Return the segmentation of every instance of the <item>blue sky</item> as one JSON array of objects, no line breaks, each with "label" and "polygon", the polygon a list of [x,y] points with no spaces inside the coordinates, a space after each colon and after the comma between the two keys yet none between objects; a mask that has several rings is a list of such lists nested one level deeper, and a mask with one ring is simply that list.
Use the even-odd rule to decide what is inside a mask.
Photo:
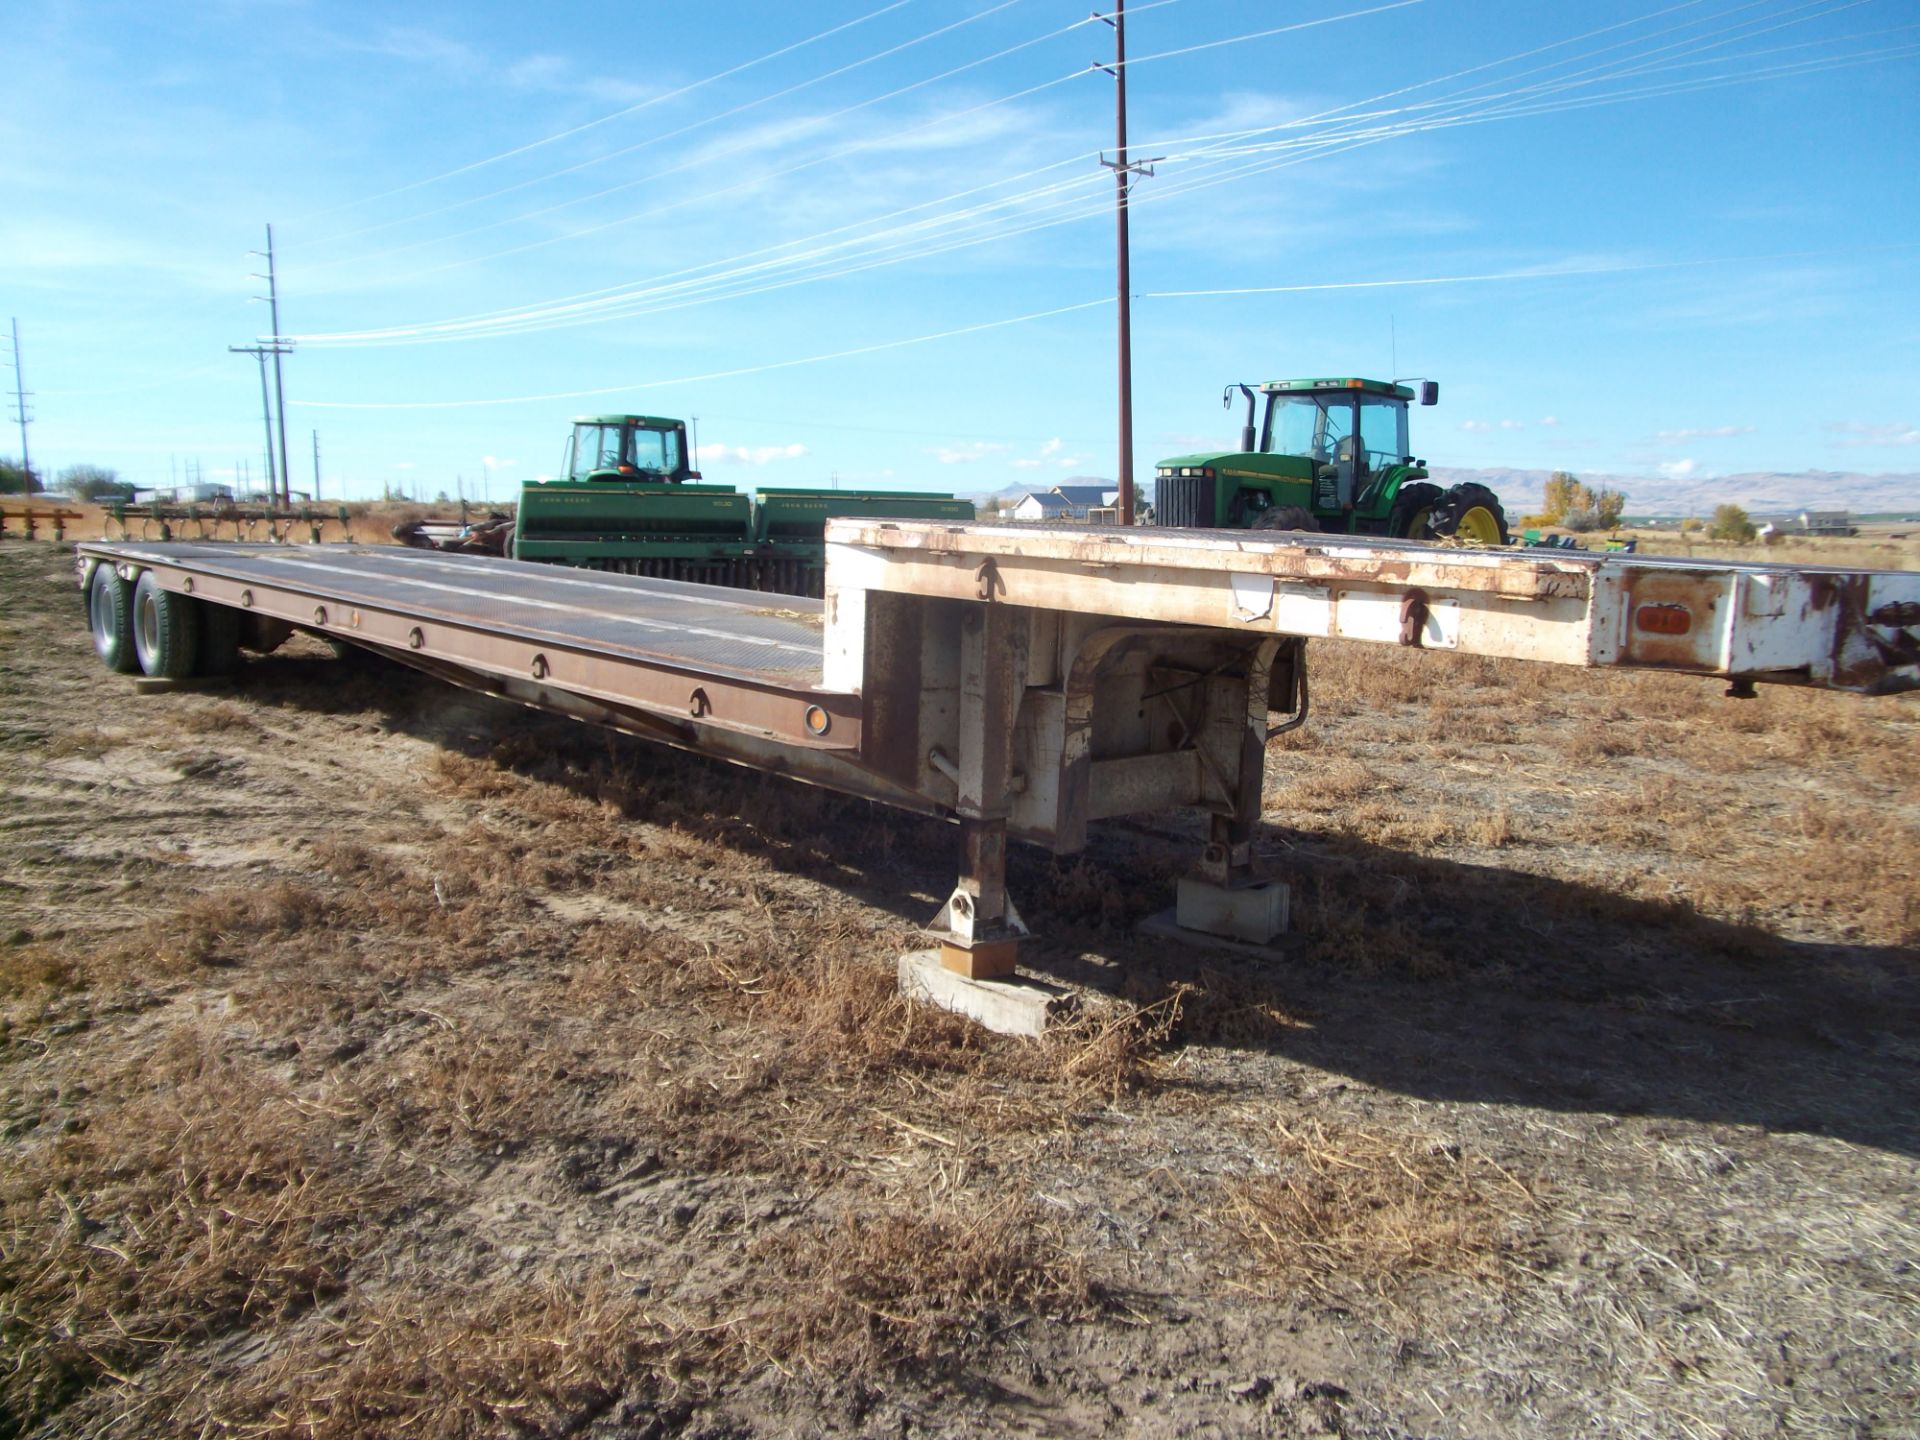
[{"label": "blue sky", "polygon": [[[317,430],[325,496],[486,488],[497,498],[555,465],[572,415],[624,409],[696,417],[707,478],[747,486],[838,482],[971,492],[1115,473],[1112,144],[1111,30],[1072,0],[826,0],[797,4],[391,4],[305,0],[45,1],[10,14],[0,127],[0,319],[19,317],[36,469],[93,461],[154,484],[197,462],[209,477],[263,466],[258,369],[226,350],[270,333],[255,256],[272,221],[278,244],[293,481],[308,489]],[[1415,449],[1435,464],[1564,468],[1657,480],[1746,470],[1920,470],[1920,7],[1907,0],[1531,0],[1132,0],[1127,20],[1133,154],[1158,160],[1132,211],[1137,477],[1160,456],[1231,440],[1224,384],[1316,374],[1427,375],[1443,382],[1440,408],[1417,413]]]}]

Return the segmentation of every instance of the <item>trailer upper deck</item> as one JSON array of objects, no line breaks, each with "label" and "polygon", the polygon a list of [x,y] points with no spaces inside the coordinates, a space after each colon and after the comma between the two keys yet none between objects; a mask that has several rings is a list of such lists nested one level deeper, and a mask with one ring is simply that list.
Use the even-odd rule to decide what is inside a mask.
[{"label": "trailer upper deck", "polygon": [[[1920,573],[1593,552],[1500,549],[1296,532],[972,524],[959,526],[837,519],[827,527],[829,597],[836,586],[961,599],[984,599],[1037,608],[1306,637],[1332,637],[1584,666],[1674,670],[1752,682],[1802,684],[1876,694],[1920,689]],[[830,664],[828,673],[843,684],[850,677]]]}]

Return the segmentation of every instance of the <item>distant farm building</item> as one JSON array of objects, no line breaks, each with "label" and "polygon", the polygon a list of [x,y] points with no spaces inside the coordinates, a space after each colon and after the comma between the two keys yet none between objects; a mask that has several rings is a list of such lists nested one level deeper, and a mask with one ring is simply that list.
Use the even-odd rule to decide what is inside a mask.
[{"label": "distant farm building", "polygon": [[1063,485],[1044,492],[1030,492],[1022,496],[1008,512],[1013,519],[1023,521],[1085,522],[1092,518],[1095,522],[1111,520],[1111,509],[1117,498],[1117,490],[1101,485]]},{"label": "distant farm building", "polygon": [[1814,511],[1802,511],[1799,517],[1800,528],[1804,534],[1815,536],[1836,536],[1843,537],[1857,535],[1858,531],[1848,511]]},{"label": "distant farm building", "polygon": [[170,503],[183,504],[207,503],[217,501],[230,501],[235,499],[231,485],[215,482],[200,482],[148,489],[136,490],[133,497],[136,504]]}]

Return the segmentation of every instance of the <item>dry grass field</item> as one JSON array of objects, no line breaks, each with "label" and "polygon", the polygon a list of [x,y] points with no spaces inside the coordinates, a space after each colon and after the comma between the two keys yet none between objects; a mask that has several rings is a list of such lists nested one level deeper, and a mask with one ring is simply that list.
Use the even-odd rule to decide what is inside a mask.
[{"label": "dry grass field", "polygon": [[0,546],[0,1436],[1178,1436],[1517,1437],[1914,1436],[1920,1418],[1920,703],[1773,690],[1736,702],[1709,681],[1580,672],[1314,643],[1314,723],[1272,746],[1263,857],[1295,883],[1295,927],[1274,958],[1172,946],[1134,933],[1195,852],[1198,816],[1106,825],[1085,857],[1014,854],[1010,884],[1039,936],[1025,960],[1088,998],[1045,1042],[996,1038],[894,996],[894,962],[951,884],[954,836],[939,825],[546,718],[296,640],[220,693],[140,695],[93,661],[67,552],[12,540]]}]

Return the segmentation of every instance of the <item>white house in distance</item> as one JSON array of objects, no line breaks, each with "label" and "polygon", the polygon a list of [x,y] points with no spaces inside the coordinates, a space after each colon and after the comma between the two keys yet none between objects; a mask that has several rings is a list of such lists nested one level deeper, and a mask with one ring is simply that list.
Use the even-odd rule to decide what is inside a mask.
[{"label": "white house in distance", "polygon": [[1021,521],[1083,522],[1111,518],[1093,512],[1111,509],[1117,502],[1118,490],[1101,484],[1058,485],[1046,492],[1030,492],[1022,496],[1008,511],[1010,518]]},{"label": "white house in distance", "polygon": [[1801,531],[1806,534],[1844,537],[1857,535],[1858,531],[1848,511],[1809,511],[1800,513],[1799,522]]}]

